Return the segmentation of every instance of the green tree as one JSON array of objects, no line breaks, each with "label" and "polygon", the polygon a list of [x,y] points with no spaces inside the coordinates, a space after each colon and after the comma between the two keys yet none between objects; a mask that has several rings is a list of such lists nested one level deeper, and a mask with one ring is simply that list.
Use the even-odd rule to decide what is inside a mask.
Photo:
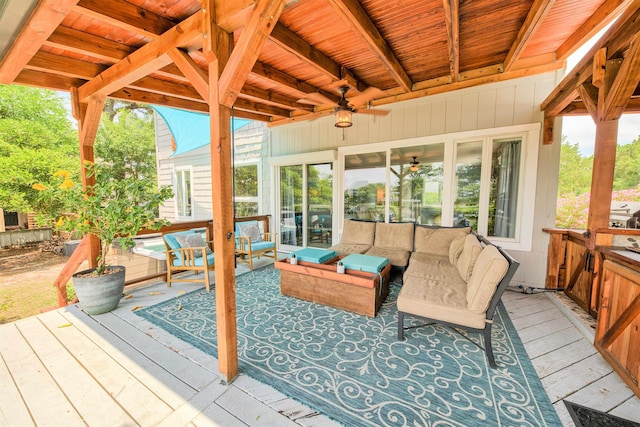
[{"label": "green tree", "polygon": [[13,85],[0,85],[0,167],[3,172],[0,176],[0,207],[9,211],[33,212],[38,210],[38,200],[31,187],[36,182],[47,184],[53,181],[53,172],[62,169],[70,171],[74,176],[78,177],[80,165],[77,144],[77,134],[67,116],[63,101],[56,92]]},{"label": "green tree", "polygon": [[617,147],[616,160],[613,190],[621,190],[636,187],[640,184],[640,137],[639,137],[631,143]]},{"label": "green tree", "polygon": [[583,157],[580,152],[578,144],[572,144],[566,140],[566,136],[563,136],[562,141],[560,157],[559,182],[558,195],[563,196],[573,195],[577,196],[590,191],[593,160],[593,156]]}]

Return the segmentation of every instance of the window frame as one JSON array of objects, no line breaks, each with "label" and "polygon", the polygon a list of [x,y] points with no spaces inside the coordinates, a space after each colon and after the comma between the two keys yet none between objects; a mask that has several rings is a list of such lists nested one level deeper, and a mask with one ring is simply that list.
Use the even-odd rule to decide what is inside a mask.
[{"label": "window frame", "polygon": [[[194,178],[192,166],[179,166],[174,169],[173,176],[173,184],[175,189],[176,189],[174,197],[175,203],[175,216],[177,220],[193,220],[195,216],[194,208],[195,206],[193,198],[193,182]],[[184,189],[184,172],[189,172],[190,179],[189,182],[189,198],[188,202],[190,207],[190,215],[185,215],[180,213],[181,202],[178,197],[178,191],[177,191],[179,184]]]},{"label": "window frame", "polygon": [[257,190],[257,196],[236,196],[234,191],[233,201],[234,205],[234,213],[235,211],[235,204],[240,202],[241,203],[257,203],[257,214],[261,215],[263,211],[262,196],[263,191],[261,183],[262,166],[258,159],[251,159],[253,160],[236,161],[233,166],[234,171],[233,172],[235,175],[235,169],[243,167],[254,166],[257,168],[256,175],[257,173],[257,184],[256,182]]}]

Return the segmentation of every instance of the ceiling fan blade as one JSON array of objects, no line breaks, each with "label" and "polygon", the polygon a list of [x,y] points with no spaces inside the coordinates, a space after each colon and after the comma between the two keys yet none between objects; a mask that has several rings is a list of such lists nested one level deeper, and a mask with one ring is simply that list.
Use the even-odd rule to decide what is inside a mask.
[{"label": "ceiling fan blade", "polygon": [[350,104],[356,107],[365,104],[377,96],[382,93],[382,90],[375,87],[370,86],[364,90],[359,94],[349,99]]},{"label": "ceiling fan blade", "polygon": [[297,102],[305,104],[318,105],[322,105],[327,104],[334,105],[335,103],[334,101],[328,98],[320,93],[316,92],[312,92],[307,94],[304,98],[298,100]]},{"label": "ceiling fan blade", "polygon": [[359,109],[355,110],[355,113],[362,114],[374,115],[379,116],[385,116],[389,114],[390,110],[378,109],[374,109],[367,108],[363,109]]}]

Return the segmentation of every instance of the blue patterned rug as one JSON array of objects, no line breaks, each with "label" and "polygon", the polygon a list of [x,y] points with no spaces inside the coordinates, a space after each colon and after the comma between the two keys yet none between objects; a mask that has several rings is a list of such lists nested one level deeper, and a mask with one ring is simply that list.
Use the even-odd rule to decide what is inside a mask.
[{"label": "blue patterned rug", "polygon": [[[498,369],[491,369],[482,350],[465,338],[442,326],[428,326],[406,331],[404,343],[397,340],[397,315],[395,302],[400,285],[392,282],[390,295],[374,319],[280,295],[278,270],[269,267],[239,276],[236,281],[239,354],[239,370],[346,426],[561,426],[560,422],[538,378],[504,307],[500,303],[493,329],[493,343]],[[207,293],[202,289],[160,304],[136,311],[142,317],[207,353],[217,356],[215,318],[215,292]],[[476,342],[482,341],[479,335],[470,333],[469,338]]]}]

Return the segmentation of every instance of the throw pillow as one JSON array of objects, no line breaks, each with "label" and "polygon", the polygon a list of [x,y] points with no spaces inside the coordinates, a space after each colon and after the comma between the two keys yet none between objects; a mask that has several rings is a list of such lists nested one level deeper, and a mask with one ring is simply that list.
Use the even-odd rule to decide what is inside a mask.
[{"label": "throw pillow", "polygon": [[250,237],[250,241],[253,243],[263,241],[263,237],[257,224],[249,223],[251,224],[243,224],[239,225],[240,235]]},{"label": "throw pillow", "polygon": [[[192,233],[194,234],[189,234],[175,235],[176,239],[179,243],[182,248],[201,247],[206,247],[206,254],[209,255],[213,253],[209,247],[206,244],[203,238],[198,234]],[[194,256],[198,257],[202,257],[201,251],[197,250],[199,251],[194,251]]]}]

